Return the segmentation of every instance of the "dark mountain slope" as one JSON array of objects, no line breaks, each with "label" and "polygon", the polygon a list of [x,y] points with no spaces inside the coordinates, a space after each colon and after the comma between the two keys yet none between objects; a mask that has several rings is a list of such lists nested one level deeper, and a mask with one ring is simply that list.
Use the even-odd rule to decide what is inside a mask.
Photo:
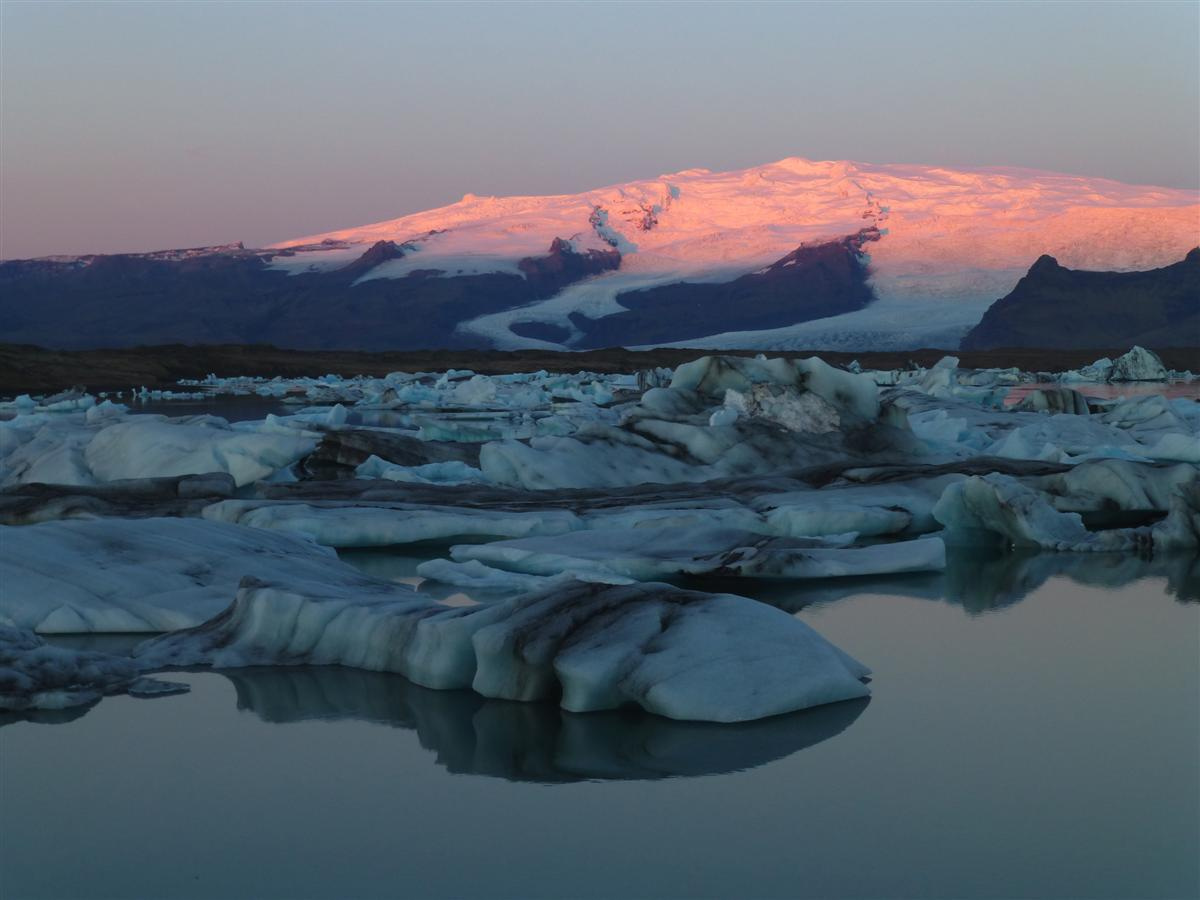
[{"label": "dark mountain slope", "polygon": [[1008,347],[1080,348],[1112,346],[1194,346],[1200,343],[1200,247],[1189,252],[1183,261],[1162,268],[1140,272],[1097,272],[1066,269],[1050,256],[1041,256],[1008,296],[996,301],[962,341],[964,351]]},{"label": "dark mountain slope", "polygon": [[434,270],[416,271],[406,277],[359,280],[378,264],[405,255],[405,246],[381,240],[350,264],[332,271],[288,274],[268,266],[274,252],[226,248],[177,254],[134,254],[88,257],[71,260],[25,260],[0,263],[0,331],[5,340],[65,349],[130,346],[179,342],[208,344],[269,342],[294,348],[383,350],[473,346],[454,334],[458,323],[476,316],[524,305],[549,297],[575,280],[620,266],[620,254],[615,251],[574,252],[566,242],[555,241],[544,256],[525,258],[518,264],[524,275],[498,273],[444,277]]},{"label": "dark mountain slope", "polygon": [[863,244],[880,239],[880,232],[872,227],[836,241],[802,246],[766,268],[724,283],[700,283],[682,282],[617,294],[616,301],[627,310],[595,320],[574,312],[570,320],[585,335],[575,345],[585,348],[663,343],[700,338],[725,332],[773,329],[862,309],[875,298],[867,282],[868,270],[863,254]]}]

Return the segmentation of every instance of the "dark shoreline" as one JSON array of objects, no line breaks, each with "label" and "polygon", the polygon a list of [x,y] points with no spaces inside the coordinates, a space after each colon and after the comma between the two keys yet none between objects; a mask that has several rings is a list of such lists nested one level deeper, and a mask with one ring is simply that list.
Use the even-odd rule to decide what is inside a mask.
[{"label": "dark shoreline", "polygon": [[[80,385],[92,391],[124,390],[143,386],[153,389],[173,388],[179,379],[197,379],[213,372],[219,376],[317,376],[325,374],[382,376],[393,371],[439,371],[452,368],[470,369],[487,375],[540,370],[571,372],[586,370],[604,373],[629,372],[661,366],[672,367],[706,354],[755,355],[757,350],[658,349],[638,352],[617,348],[579,352],[458,350],[392,351],[376,352],[291,350],[265,345],[174,345],[74,351],[51,350],[29,345],[0,344],[0,396],[49,393]],[[865,367],[887,369],[916,365],[929,366],[948,354],[958,356],[964,366],[974,368],[1017,366],[1025,371],[1061,371],[1078,368],[1106,356],[1115,358],[1129,347],[1086,350],[1066,350],[1021,348],[972,351],[925,349],[880,352],[802,351],[765,351],[768,356],[799,357],[819,356],[832,364],[845,364],[856,359]],[[1155,348],[1169,369],[1200,369],[1200,347]]]}]

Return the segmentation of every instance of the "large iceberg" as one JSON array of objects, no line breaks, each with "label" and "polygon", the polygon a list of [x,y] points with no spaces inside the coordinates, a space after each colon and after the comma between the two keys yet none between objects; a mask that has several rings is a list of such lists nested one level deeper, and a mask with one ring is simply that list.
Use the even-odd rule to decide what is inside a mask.
[{"label": "large iceberg", "polygon": [[564,709],[578,712],[611,709],[631,704],[670,718],[722,722],[744,721],[867,695],[867,669],[798,620],[770,607],[730,595],[707,594],[660,584],[607,585],[561,579],[536,592],[494,605],[449,608],[417,593],[386,589],[329,589],[318,595],[246,578],[233,605],[205,624],[155,638],[137,648],[136,659],[147,670],[173,666],[345,665],[377,671],[398,672],[419,685],[442,689],[470,687],[486,697],[527,701],[559,698]]}]

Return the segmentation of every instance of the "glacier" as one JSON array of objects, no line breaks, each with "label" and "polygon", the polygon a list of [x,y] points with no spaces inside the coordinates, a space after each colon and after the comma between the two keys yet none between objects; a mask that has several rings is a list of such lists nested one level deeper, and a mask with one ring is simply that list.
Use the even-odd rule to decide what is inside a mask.
[{"label": "glacier", "polygon": [[[337,267],[381,240],[409,248],[404,257],[380,263],[364,278],[405,278],[416,269],[443,277],[485,272],[519,272],[518,261],[540,255],[557,239],[579,252],[616,249],[621,256],[619,268],[569,284],[548,299],[467,319],[457,326],[459,336],[501,349],[574,347],[587,338],[585,320],[600,323],[626,312],[635,293],[682,283],[698,285],[728,282],[785,261],[792,252],[874,229],[878,236],[864,250],[874,302],[861,309],[814,318],[798,308],[792,323],[759,330],[719,326],[696,338],[640,344],[704,349],[841,350],[940,347],[953,349],[995,300],[1008,294],[1039,256],[1051,255],[1069,268],[1124,271],[1150,269],[1179,261],[1196,245],[1196,217],[1200,201],[1194,191],[1122,184],[1109,180],[1007,167],[952,170],[940,167],[791,158],[730,173],[694,169],[576,194],[550,197],[466,197],[450,206],[373,224],[289,240],[275,246],[291,255],[275,259],[290,272],[309,266]],[[542,326],[537,335],[519,327],[531,323]]]}]

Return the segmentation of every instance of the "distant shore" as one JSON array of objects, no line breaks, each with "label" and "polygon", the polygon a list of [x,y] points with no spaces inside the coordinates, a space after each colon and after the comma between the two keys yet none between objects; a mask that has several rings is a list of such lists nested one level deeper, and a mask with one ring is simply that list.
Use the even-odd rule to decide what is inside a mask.
[{"label": "distant shore", "polygon": [[[211,373],[221,376],[316,376],[324,374],[381,376],[394,371],[440,371],[453,368],[493,374],[540,370],[570,372],[585,370],[608,373],[674,366],[706,354],[755,355],[757,350],[656,349],[638,352],[619,348],[577,352],[544,351],[446,350],[371,352],[283,349],[268,345],[165,345],[116,349],[61,351],[28,345],[0,344],[0,395],[43,394],[81,385],[92,391],[126,390],[132,387],[170,388],[180,379],[199,379]],[[1077,350],[1016,348],[976,351],[929,349],[877,352],[848,352],[815,350],[765,352],[769,356],[798,357],[818,356],[835,365],[857,360],[865,367],[884,369],[931,365],[947,354],[957,356],[965,368],[1018,367],[1023,370],[1055,372],[1078,368],[1104,356],[1117,357],[1129,347]],[[1169,369],[1200,369],[1200,346],[1155,349]]]}]

